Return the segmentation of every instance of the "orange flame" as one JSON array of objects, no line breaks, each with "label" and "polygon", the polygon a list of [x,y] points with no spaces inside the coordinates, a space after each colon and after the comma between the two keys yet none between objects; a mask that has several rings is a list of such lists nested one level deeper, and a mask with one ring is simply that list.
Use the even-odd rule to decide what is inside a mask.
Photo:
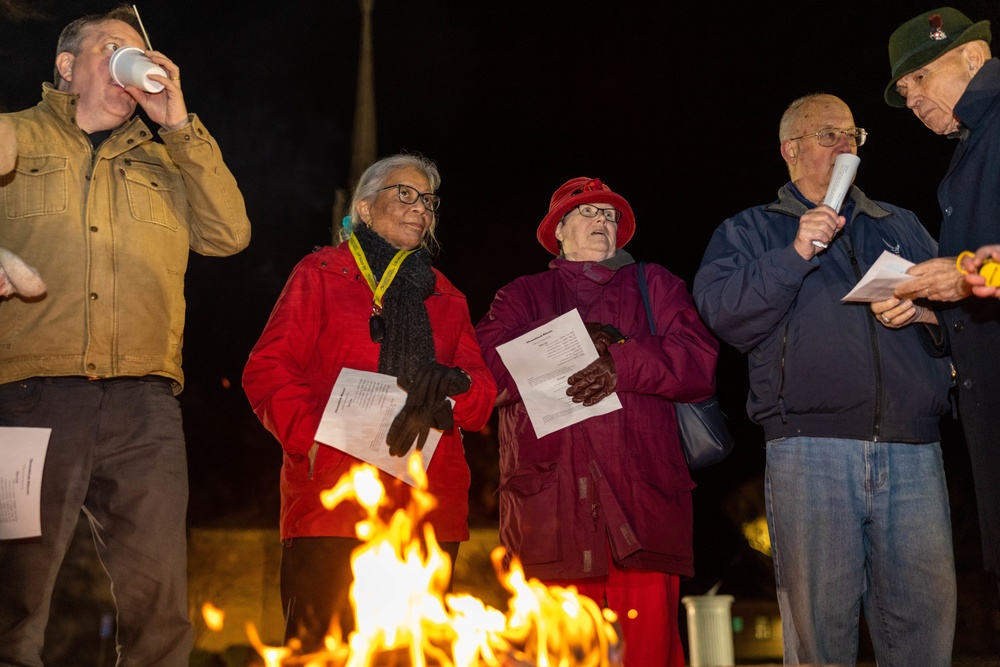
[{"label": "orange flame", "polygon": [[439,547],[429,523],[417,534],[421,521],[437,502],[426,490],[426,477],[417,455],[411,455],[407,469],[417,482],[408,508],[396,510],[386,522],[378,512],[385,502],[385,490],[374,467],[358,463],[332,488],[321,493],[322,504],[330,510],[343,500],[354,499],[368,515],[356,525],[356,534],[364,544],[351,555],[354,578],[350,594],[357,622],[345,645],[338,637],[327,636],[324,649],[312,655],[296,655],[298,646],[294,641],[287,647],[265,647],[252,625],[247,630],[251,642],[269,667],[369,667],[385,663],[386,656],[392,656],[391,663],[419,667],[620,667],[622,647],[615,614],[576,592],[575,587],[547,587],[536,579],[526,580],[519,562],[513,558],[507,573],[502,571],[503,547],[496,548],[490,555],[502,586],[512,594],[506,614],[470,595],[446,593],[451,571],[451,561]]},{"label": "orange flame", "polygon": [[225,616],[224,612],[208,602],[202,605],[202,615],[207,627],[211,630],[217,632],[222,630]]}]

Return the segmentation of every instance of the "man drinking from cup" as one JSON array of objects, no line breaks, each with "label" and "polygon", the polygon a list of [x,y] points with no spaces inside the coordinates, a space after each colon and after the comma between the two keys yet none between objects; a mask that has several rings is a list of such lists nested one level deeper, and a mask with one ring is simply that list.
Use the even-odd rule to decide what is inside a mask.
[{"label": "man drinking from cup", "polygon": [[[101,561],[111,580],[117,611],[117,664],[186,667],[193,639],[187,604],[185,523],[188,495],[186,452],[177,398],[184,380],[181,364],[184,316],[184,280],[189,250],[212,256],[234,255],[249,244],[250,226],[242,196],[212,136],[185,104],[178,65],[157,50],[143,52],[163,73],[146,74],[163,89],[155,93],[114,82],[108,62],[121,47],[144,47],[136,14],[124,5],[106,14],[85,16],[69,24],[60,35],[55,62],[55,85],[43,84],[42,101],[33,108],[0,116],[0,123],[13,128],[16,145],[15,167],[0,179],[0,246],[18,254],[44,277],[48,293],[29,299],[12,296],[0,302],[0,426],[51,428],[40,491],[41,536],[0,542],[0,664],[41,666],[44,635],[54,583],[82,510],[88,515]],[[138,105],[159,128],[159,142],[135,112]]]}]

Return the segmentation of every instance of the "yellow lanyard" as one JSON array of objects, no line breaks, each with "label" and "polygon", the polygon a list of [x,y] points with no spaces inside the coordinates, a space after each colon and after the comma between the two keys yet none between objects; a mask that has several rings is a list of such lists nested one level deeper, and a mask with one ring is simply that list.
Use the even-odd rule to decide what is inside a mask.
[{"label": "yellow lanyard", "polygon": [[405,259],[417,250],[399,250],[387,266],[387,268],[376,286],[373,273],[358,240],[352,231],[349,241],[349,246],[358,267],[373,293],[373,305],[381,313],[382,300],[384,295],[398,271],[400,266]]}]

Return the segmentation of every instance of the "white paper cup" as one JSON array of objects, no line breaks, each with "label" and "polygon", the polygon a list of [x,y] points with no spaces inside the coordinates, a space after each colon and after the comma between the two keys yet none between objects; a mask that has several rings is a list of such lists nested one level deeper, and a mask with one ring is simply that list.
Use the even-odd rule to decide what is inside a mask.
[{"label": "white paper cup", "polygon": [[165,86],[161,83],[147,78],[150,73],[167,76],[165,70],[146,57],[143,50],[136,47],[123,47],[115,51],[111,56],[109,65],[112,76],[116,83],[122,86],[131,85],[151,93],[160,92]]}]

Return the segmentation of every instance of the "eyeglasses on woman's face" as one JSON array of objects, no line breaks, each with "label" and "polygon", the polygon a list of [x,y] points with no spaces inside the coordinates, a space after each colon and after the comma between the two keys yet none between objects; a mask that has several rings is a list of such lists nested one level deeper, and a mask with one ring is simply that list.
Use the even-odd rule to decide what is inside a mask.
[{"label": "eyeglasses on woman's face", "polygon": [[601,208],[594,205],[586,204],[577,207],[577,209],[582,216],[589,218],[594,218],[603,213],[604,218],[609,222],[617,223],[621,216],[621,212],[614,208]]},{"label": "eyeglasses on woman's face", "polygon": [[431,193],[421,193],[411,186],[399,183],[391,185],[381,188],[378,192],[389,190],[396,188],[399,201],[405,204],[413,204],[420,200],[426,210],[433,212],[437,211],[441,202],[440,197]]}]

